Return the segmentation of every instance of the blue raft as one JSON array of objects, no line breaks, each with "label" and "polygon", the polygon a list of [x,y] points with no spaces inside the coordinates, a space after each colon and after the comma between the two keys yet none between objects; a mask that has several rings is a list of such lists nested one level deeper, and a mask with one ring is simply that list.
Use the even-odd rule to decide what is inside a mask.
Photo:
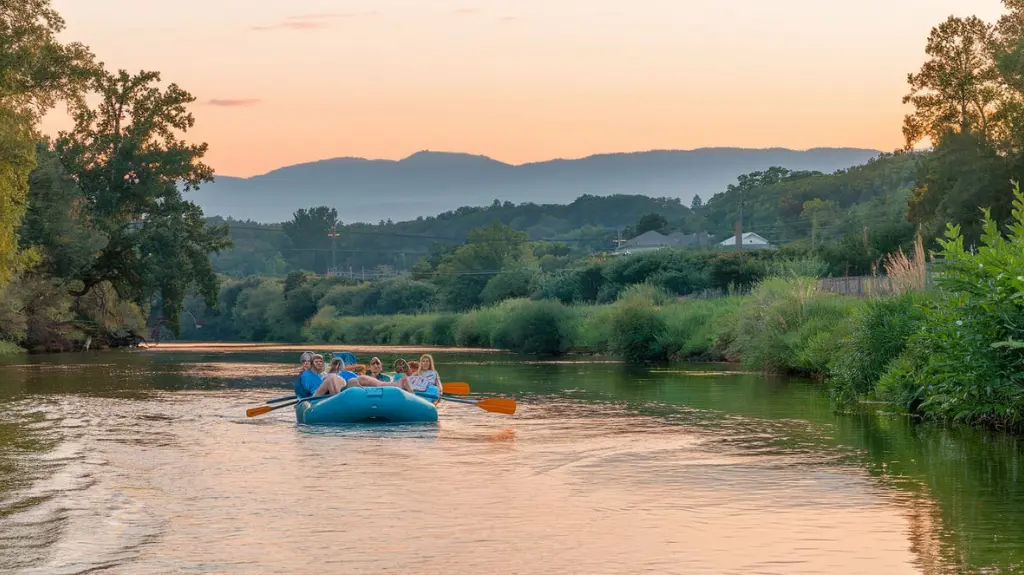
[{"label": "blue raft", "polygon": [[403,423],[436,422],[438,418],[437,408],[431,401],[437,401],[437,390],[432,386],[424,394],[412,394],[394,386],[360,387],[348,388],[336,395],[305,399],[295,405],[296,423],[310,425],[325,425],[349,423],[379,422],[384,423]]}]

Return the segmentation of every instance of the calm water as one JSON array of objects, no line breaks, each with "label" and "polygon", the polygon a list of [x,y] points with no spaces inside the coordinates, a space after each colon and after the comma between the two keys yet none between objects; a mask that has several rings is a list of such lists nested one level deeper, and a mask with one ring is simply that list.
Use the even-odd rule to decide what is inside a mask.
[{"label": "calm water", "polygon": [[486,413],[472,406],[443,403],[439,425],[313,429],[297,427],[290,408],[249,420],[243,411],[290,390],[297,353],[194,353],[150,351],[22,358],[0,367],[0,573],[178,573],[627,574],[638,573],[791,574],[1024,573],[1024,446],[1015,438],[910,423],[905,418],[833,416],[822,393],[813,384],[718,371],[721,365],[632,371],[613,363],[525,363],[504,355],[435,354],[445,380],[470,382],[476,396],[513,396],[520,404],[515,417]]}]

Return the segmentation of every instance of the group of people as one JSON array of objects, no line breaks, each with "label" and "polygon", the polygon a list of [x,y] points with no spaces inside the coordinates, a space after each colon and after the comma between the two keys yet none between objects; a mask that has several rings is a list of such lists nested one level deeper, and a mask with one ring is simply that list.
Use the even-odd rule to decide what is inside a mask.
[{"label": "group of people", "polygon": [[295,385],[295,393],[298,398],[336,394],[349,387],[362,387],[395,386],[411,393],[424,392],[431,386],[436,386],[439,398],[443,391],[441,382],[433,358],[430,354],[422,354],[418,362],[401,359],[396,360],[394,366],[394,379],[382,373],[382,361],[377,357],[372,358],[366,373],[357,373],[347,370],[344,360],[337,355],[333,356],[328,367],[322,355],[311,352],[304,352],[300,357],[302,371]]}]

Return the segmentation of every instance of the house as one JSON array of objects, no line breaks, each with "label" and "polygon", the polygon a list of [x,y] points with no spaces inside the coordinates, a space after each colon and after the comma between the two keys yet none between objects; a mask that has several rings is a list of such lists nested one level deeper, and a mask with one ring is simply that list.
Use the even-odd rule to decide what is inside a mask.
[{"label": "house", "polygon": [[[743,249],[770,249],[775,248],[765,238],[754,232],[743,232],[741,242]],[[734,234],[719,243],[719,248],[736,248],[736,242]]]},{"label": "house", "polygon": [[623,242],[613,253],[613,255],[627,255],[658,250],[664,248],[679,249],[710,247],[714,244],[711,236],[704,232],[693,234],[684,234],[678,231],[667,235],[652,230]]}]

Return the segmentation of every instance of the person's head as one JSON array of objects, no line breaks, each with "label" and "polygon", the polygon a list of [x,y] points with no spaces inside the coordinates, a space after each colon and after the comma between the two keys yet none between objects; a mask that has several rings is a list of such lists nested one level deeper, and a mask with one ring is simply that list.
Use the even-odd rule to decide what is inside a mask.
[{"label": "person's head", "polygon": [[423,371],[427,371],[432,370],[436,371],[436,367],[433,360],[432,355],[428,354],[422,354],[419,360],[419,370]]},{"label": "person's head", "polygon": [[333,357],[330,363],[329,373],[336,374],[341,372],[345,367],[344,361],[338,357]]},{"label": "person's head", "polygon": [[419,367],[420,365],[418,361],[409,361],[408,364],[409,369],[409,373],[415,373],[419,371]]},{"label": "person's head", "polygon": [[322,355],[318,354],[314,354],[312,360],[313,369],[318,372],[322,374],[325,368],[324,359]]},{"label": "person's head", "polygon": [[308,351],[301,354],[300,359],[300,364],[303,370],[307,370],[311,368],[314,353]]},{"label": "person's head", "polygon": [[377,357],[372,357],[369,363],[369,371],[374,374],[381,372],[383,368],[381,360]]},{"label": "person's head", "polygon": [[400,358],[395,361],[394,366],[394,370],[396,374],[403,374],[408,373],[409,369],[409,365],[407,361]]}]

